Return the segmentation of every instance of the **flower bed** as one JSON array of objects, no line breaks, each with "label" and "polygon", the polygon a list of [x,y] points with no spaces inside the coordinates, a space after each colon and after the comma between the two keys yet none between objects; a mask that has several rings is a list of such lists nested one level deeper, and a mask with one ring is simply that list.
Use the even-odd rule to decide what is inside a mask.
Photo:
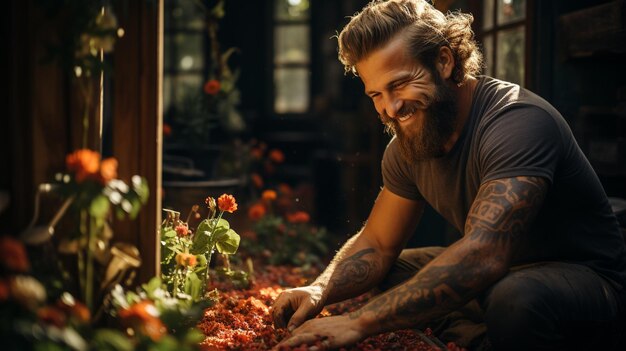
[{"label": "flower bed", "polygon": [[[207,336],[200,346],[204,350],[268,350],[289,334],[285,329],[274,329],[269,308],[274,300],[285,288],[305,285],[308,276],[317,274],[315,272],[307,274],[300,269],[283,266],[267,266],[263,272],[257,274],[249,289],[234,289],[230,283],[213,283],[212,287],[220,291],[219,302],[207,309],[197,327]],[[462,350],[452,343],[444,346],[428,329],[423,332],[416,330],[403,330],[385,333],[371,337],[349,348],[341,350],[447,350]],[[321,316],[338,315],[355,309],[369,300],[366,294],[354,299],[329,306],[322,312]],[[307,347],[302,346],[291,350],[307,350]]]}]

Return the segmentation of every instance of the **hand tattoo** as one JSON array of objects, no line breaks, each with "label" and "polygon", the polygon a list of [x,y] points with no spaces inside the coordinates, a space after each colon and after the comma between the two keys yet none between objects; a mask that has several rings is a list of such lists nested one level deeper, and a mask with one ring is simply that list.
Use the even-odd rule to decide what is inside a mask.
[{"label": "hand tattoo", "polygon": [[329,282],[333,287],[333,289],[341,289],[353,286],[357,286],[368,282],[371,277],[372,273],[377,273],[379,268],[379,263],[375,260],[367,260],[363,258],[366,255],[375,253],[374,248],[368,248],[360,251],[340,262],[337,266]]}]

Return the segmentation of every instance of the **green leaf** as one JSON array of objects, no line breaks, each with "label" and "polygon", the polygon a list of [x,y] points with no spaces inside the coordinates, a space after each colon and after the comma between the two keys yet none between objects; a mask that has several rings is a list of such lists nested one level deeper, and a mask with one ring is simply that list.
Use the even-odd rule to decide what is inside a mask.
[{"label": "green leaf", "polygon": [[167,238],[171,238],[176,237],[176,231],[174,230],[169,230],[165,232],[164,231],[163,237]]},{"label": "green leaf", "polygon": [[89,209],[89,214],[93,217],[99,219],[104,219],[108,213],[110,204],[106,196],[101,194],[96,197],[91,203]]},{"label": "green leaf", "polygon": [[191,296],[193,301],[197,301],[200,298],[202,290],[202,281],[198,277],[196,273],[190,273],[188,276],[184,286],[185,293]]},{"label": "green leaf", "polygon": [[120,332],[116,330],[110,329],[100,329],[95,332],[92,338],[91,345],[90,349],[96,350],[115,351],[132,351],[134,347],[130,339]]},{"label": "green leaf", "polygon": [[230,229],[224,233],[220,233],[216,238],[216,247],[218,251],[223,254],[235,254],[239,246],[240,241],[240,237],[234,230]]},{"label": "green leaf", "polygon": [[143,289],[150,295],[155,291],[160,288],[162,283],[160,278],[155,276],[146,284],[142,284]]},{"label": "green leaf", "polygon": [[184,338],[184,342],[191,344],[198,344],[203,341],[206,337],[201,331],[195,328],[190,328],[186,334]]},{"label": "green leaf", "polygon": [[203,254],[211,249],[211,236],[209,231],[197,231],[194,236],[193,243],[190,249],[190,253],[197,255],[199,254]]}]

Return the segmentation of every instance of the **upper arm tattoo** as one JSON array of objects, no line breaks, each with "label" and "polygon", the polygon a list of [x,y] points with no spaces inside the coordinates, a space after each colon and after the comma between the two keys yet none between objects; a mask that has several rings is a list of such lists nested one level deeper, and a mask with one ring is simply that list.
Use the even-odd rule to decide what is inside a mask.
[{"label": "upper arm tattoo", "polygon": [[527,231],[530,227],[543,202],[547,189],[547,181],[540,177],[515,177],[493,180],[485,183],[480,189],[470,209],[465,225],[465,235],[469,235],[470,239],[474,240],[489,241],[493,240],[500,241],[518,240],[519,235]]}]

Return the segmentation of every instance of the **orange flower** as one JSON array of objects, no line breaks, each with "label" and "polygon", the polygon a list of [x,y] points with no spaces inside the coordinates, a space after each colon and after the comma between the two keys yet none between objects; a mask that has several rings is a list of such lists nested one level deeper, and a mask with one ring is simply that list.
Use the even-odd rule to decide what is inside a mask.
[{"label": "orange flower", "polygon": [[234,196],[227,194],[222,194],[218,199],[217,201],[218,207],[221,211],[226,211],[230,213],[232,213],[237,210],[238,207],[235,199]]},{"label": "orange flower", "polygon": [[165,137],[167,137],[171,135],[172,133],[172,128],[169,124],[165,123],[164,123],[162,128],[163,128],[162,132]]},{"label": "orange flower", "polygon": [[301,211],[296,211],[298,212],[291,213],[286,215],[287,221],[291,223],[305,223],[309,222],[310,218],[309,214],[307,212]]},{"label": "orange flower", "polygon": [[69,171],[75,172],[77,182],[81,182],[97,173],[100,166],[100,154],[94,151],[86,149],[82,149],[74,152],[66,157],[66,165]]},{"label": "orange flower", "polygon": [[285,156],[283,152],[277,149],[274,149],[269,152],[269,159],[276,163],[280,163],[284,162],[285,158]]},{"label": "orange flower", "polygon": [[72,300],[70,301],[60,298],[57,302],[57,307],[66,313],[66,314],[71,316],[84,323],[88,323],[91,317],[89,309],[83,304],[77,301]]},{"label": "orange flower", "polygon": [[265,190],[262,194],[262,199],[266,201],[271,201],[276,200],[277,196],[277,193],[273,190]]},{"label": "orange flower", "polygon": [[19,272],[25,272],[29,270],[30,266],[25,249],[22,243],[15,239],[6,236],[1,238],[0,239],[0,261],[2,265],[10,271]]},{"label": "orange flower", "polygon": [[204,92],[209,95],[215,95],[220,91],[221,85],[219,81],[215,79],[214,79],[207,81],[204,86]]},{"label": "orange flower", "polygon": [[256,188],[262,188],[264,183],[262,178],[259,174],[255,173],[252,173],[250,177],[253,184]]},{"label": "orange flower", "polygon": [[261,219],[266,213],[266,209],[264,205],[259,203],[258,203],[251,206],[248,212],[248,215],[250,219],[255,221]]},{"label": "orange flower", "polygon": [[100,179],[103,185],[116,178],[118,174],[117,173],[118,161],[114,158],[107,158],[101,162],[100,167]]},{"label": "orange flower", "polygon": [[175,230],[179,238],[180,237],[184,237],[188,235],[189,234],[189,230],[187,225],[183,224],[176,226]]},{"label": "orange flower", "polygon": [[158,311],[152,302],[148,300],[144,300],[133,305],[128,308],[122,309],[118,312],[123,326],[132,328],[151,338],[152,340],[157,341],[166,333],[166,328],[162,321],[158,317]]},{"label": "orange flower", "polygon": [[189,267],[191,268],[195,267],[197,263],[197,259],[195,255],[186,253],[178,253],[175,258],[178,265],[185,267]]}]

